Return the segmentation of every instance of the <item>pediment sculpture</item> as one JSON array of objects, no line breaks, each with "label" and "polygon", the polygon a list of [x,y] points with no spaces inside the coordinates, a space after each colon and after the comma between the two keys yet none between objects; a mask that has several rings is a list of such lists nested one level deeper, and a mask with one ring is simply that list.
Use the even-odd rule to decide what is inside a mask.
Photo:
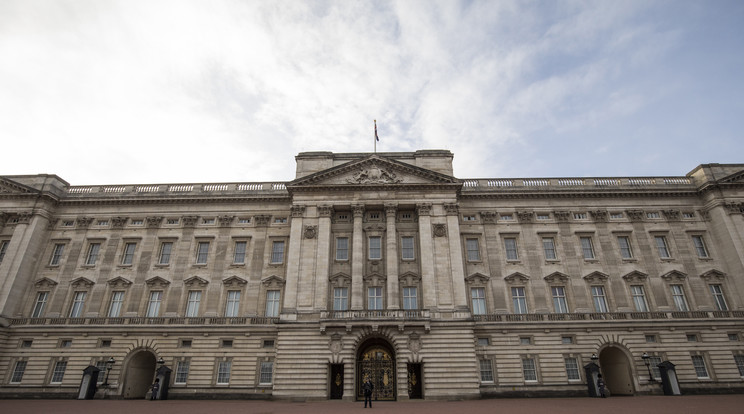
[{"label": "pediment sculpture", "polygon": [[368,168],[364,168],[354,174],[351,178],[347,178],[347,182],[353,184],[392,184],[401,182],[403,180],[397,177],[394,172],[379,167],[375,164],[371,164]]}]

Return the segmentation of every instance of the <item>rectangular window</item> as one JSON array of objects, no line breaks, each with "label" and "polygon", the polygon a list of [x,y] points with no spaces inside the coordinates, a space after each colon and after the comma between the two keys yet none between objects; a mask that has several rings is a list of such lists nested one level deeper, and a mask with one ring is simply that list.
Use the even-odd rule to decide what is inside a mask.
[{"label": "rectangular window", "polygon": [[744,377],[744,355],[738,354],[734,356],[735,364],[736,364],[740,377]]},{"label": "rectangular window", "polygon": [[537,220],[548,220],[550,219],[550,215],[548,214],[542,213],[538,213],[536,217],[537,217]]},{"label": "rectangular window", "polygon": [[218,367],[217,380],[217,384],[229,384],[230,379],[231,367],[231,361],[219,361]]},{"label": "rectangular window", "polygon": [[532,345],[532,338],[530,337],[519,337],[520,345]]},{"label": "rectangular window", "polygon": [[67,361],[58,361],[55,363],[50,383],[61,383],[64,377],[65,371],[66,371]]},{"label": "rectangular window", "polygon": [[480,377],[482,382],[493,382],[494,380],[492,367],[492,363],[490,359],[479,359],[480,367]]},{"label": "rectangular window", "polygon": [[566,369],[567,379],[570,381],[581,380],[578,364],[577,358],[573,357],[565,357],[564,360]]},{"label": "rectangular window", "polygon": [[701,258],[707,258],[709,257],[703,237],[698,235],[696,235],[691,237],[698,257]]},{"label": "rectangular window", "polygon": [[161,304],[163,297],[163,291],[151,291],[150,294],[146,313],[146,317],[155,317],[159,316],[159,312]]},{"label": "rectangular window", "polygon": [[91,266],[95,265],[97,261],[99,254],[101,244],[99,243],[90,243],[86,260],[85,264]]},{"label": "rectangular window", "polygon": [[709,376],[705,361],[703,356],[699,355],[691,355],[692,362],[696,373],[697,378],[709,378]]},{"label": "rectangular window", "polygon": [[688,342],[696,342],[698,341],[698,337],[697,334],[687,334],[686,337]]},{"label": "rectangular window", "polygon": [[381,260],[381,237],[377,236],[372,236],[374,237],[369,237],[369,260]]},{"label": "rectangular window", "polygon": [[506,254],[506,260],[519,260],[517,246],[517,242],[516,238],[505,238],[504,243]]},{"label": "rectangular window", "polygon": [[546,237],[541,239],[542,241],[545,259],[548,260],[555,260],[557,259],[554,240],[552,237]]},{"label": "rectangular window", "polygon": [[631,292],[636,312],[648,312],[648,308],[645,296],[644,286],[640,285],[631,285]]},{"label": "rectangular window", "polygon": [[33,308],[31,318],[38,318],[43,316],[46,303],[47,303],[49,292],[38,292],[35,303]]},{"label": "rectangular window", "polygon": [[189,291],[188,294],[186,312],[185,317],[197,317],[199,314],[199,309],[202,291]]},{"label": "rectangular window", "polygon": [[595,255],[592,241],[591,237],[580,237],[580,242],[582,249],[583,259],[595,259]]},{"label": "rectangular window", "polygon": [[109,308],[108,317],[112,318],[115,317],[119,317],[121,313],[122,306],[124,298],[124,291],[113,291],[112,294]]},{"label": "rectangular window", "polygon": [[262,361],[260,367],[259,384],[271,384],[273,379],[273,361]]},{"label": "rectangular window", "polygon": [[736,333],[729,333],[728,335],[728,339],[731,341],[738,341],[739,339],[739,335]]},{"label": "rectangular window", "polygon": [[341,261],[348,261],[349,257],[349,237],[337,237],[336,240],[336,260]]},{"label": "rectangular window", "polygon": [[471,289],[472,311],[474,315],[481,315],[486,314],[485,289],[486,288],[480,287],[475,287]]},{"label": "rectangular window", "polygon": [[241,291],[237,290],[231,290],[227,292],[227,297],[225,311],[225,317],[237,317],[239,314],[239,308],[241,293]]},{"label": "rectangular window", "polygon": [[284,241],[274,241],[272,244],[271,260],[271,264],[279,264],[283,263],[284,257]]},{"label": "rectangular window", "polygon": [[647,334],[646,336],[645,334],[645,341],[648,343],[656,343],[657,341],[656,335],[651,334]]},{"label": "rectangular window", "polygon": [[565,291],[565,287],[561,286],[551,286],[551,291],[554,308],[554,313],[567,313],[568,311],[566,295]]},{"label": "rectangular window", "polygon": [[622,219],[624,218],[624,214],[621,212],[614,212],[610,213],[610,218],[613,219]]},{"label": "rectangular window", "polygon": [[197,247],[196,264],[206,264],[207,262],[209,250],[210,242],[198,242]]},{"label": "rectangular window", "polygon": [[485,337],[479,337],[478,339],[477,337],[477,342],[478,346],[483,346],[481,347],[489,346],[490,343],[489,338]]},{"label": "rectangular window", "polygon": [[233,264],[245,264],[245,260],[247,243],[246,241],[236,241],[234,247]]},{"label": "rectangular window", "polygon": [[686,300],[684,290],[682,285],[670,285],[671,289],[673,301],[675,305],[676,311],[688,311],[689,309]]},{"label": "rectangular window", "polygon": [[528,313],[525,292],[525,287],[512,287],[511,290],[512,300],[513,298],[514,313],[519,314],[524,314]]},{"label": "rectangular window", "polygon": [[401,258],[404,260],[414,260],[415,258],[414,242],[414,238],[410,236],[405,236],[401,238]]},{"label": "rectangular window", "polygon": [[709,285],[710,290],[715,302],[716,309],[720,311],[727,311],[728,307],[723,293],[722,286],[719,284]]},{"label": "rectangular window", "polygon": [[418,309],[417,302],[417,287],[403,287],[403,306],[404,310],[414,310]]},{"label": "rectangular window", "polygon": [[78,291],[74,293],[72,305],[70,309],[69,317],[73,318],[74,317],[81,317],[83,312],[87,292],[82,291]]},{"label": "rectangular window", "polygon": [[527,357],[529,358],[523,358],[522,361],[523,373],[524,381],[529,382],[536,382],[537,380],[536,366],[534,358]]},{"label": "rectangular window", "polygon": [[668,258],[672,257],[670,255],[668,246],[667,241],[665,236],[655,236],[654,238],[660,258]]},{"label": "rectangular window", "polygon": [[17,361],[12,374],[10,381],[10,383],[20,383],[22,380],[27,365],[27,361]]},{"label": "rectangular window", "polygon": [[348,310],[348,288],[344,287],[335,287],[333,290],[333,311],[344,311]]},{"label": "rectangular window", "polygon": [[34,340],[23,340],[21,343],[21,348],[28,348],[32,347],[33,341]]},{"label": "rectangular window", "polygon": [[368,287],[368,310],[382,310],[383,308],[382,287]]},{"label": "rectangular window", "polygon": [[466,239],[467,260],[470,262],[475,262],[480,261],[479,243],[478,239],[471,238]]},{"label": "rectangular window", "polygon": [[660,379],[661,377],[660,368],[657,366],[662,363],[662,358],[659,356],[650,356],[650,367],[652,371],[653,378]]},{"label": "rectangular window", "polygon": [[574,343],[574,340],[572,336],[565,336],[561,337],[561,343],[565,345],[569,345]]},{"label": "rectangular window", "polygon": [[266,315],[264,316],[271,317],[279,317],[280,297],[280,290],[267,290],[266,311]]},{"label": "rectangular window", "polygon": [[187,381],[190,368],[190,360],[179,360],[176,366],[176,371],[175,376],[174,383],[179,384],[185,384]]},{"label": "rectangular window", "polygon": [[621,256],[624,259],[632,259],[633,257],[629,236],[619,236],[617,238]]},{"label": "rectangular window", "polygon": [[9,245],[9,241],[5,240],[1,240],[3,241],[0,241],[0,262],[1,264],[3,260],[6,253],[7,249]]},{"label": "rectangular window", "polygon": [[161,244],[160,253],[159,257],[158,264],[162,265],[166,265],[170,263],[172,250],[173,246],[173,242],[163,242]]},{"label": "rectangular window", "polygon": [[136,243],[131,242],[133,243],[126,243],[123,252],[121,264],[124,265],[131,265],[133,262],[134,254],[136,246]]},{"label": "rectangular window", "polygon": [[574,213],[572,217],[576,220],[585,220],[588,218],[587,213]]},{"label": "rectangular window", "polygon": [[661,217],[659,212],[647,212],[646,215],[648,219],[658,219]]},{"label": "rectangular window", "polygon": [[595,312],[599,312],[601,313],[608,312],[608,308],[606,300],[605,291],[603,286],[592,286],[591,289]]},{"label": "rectangular window", "polygon": [[56,266],[60,264],[62,256],[64,252],[65,244],[57,243],[59,244],[55,244],[50,262],[50,266]]}]

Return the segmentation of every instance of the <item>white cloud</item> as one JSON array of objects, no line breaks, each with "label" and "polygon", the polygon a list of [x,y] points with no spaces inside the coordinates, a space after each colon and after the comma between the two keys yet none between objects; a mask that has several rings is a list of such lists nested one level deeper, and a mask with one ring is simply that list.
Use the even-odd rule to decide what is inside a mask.
[{"label": "white cloud", "polygon": [[[683,74],[684,68],[668,66],[666,60],[691,51],[682,47],[696,28],[714,20],[693,15],[694,4],[602,3],[566,2],[541,4],[482,1],[317,1],[248,2],[226,1],[13,1],[0,2],[0,131],[4,152],[20,156],[3,157],[2,174],[53,172],[76,184],[88,183],[287,180],[293,178],[296,152],[314,150],[342,152],[372,151],[372,119],[378,119],[379,151],[409,151],[426,148],[446,148],[455,152],[455,172],[459,177],[540,174],[585,174],[587,170],[565,171],[582,154],[574,150],[599,131],[632,132],[625,125],[635,125],[634,130],[658,130],[649,111],[666,111],[660,103],[688,93],[682,77],[665,76],[668,70]],[[603,176],[611,157],[620,162],[615,146],[605,143],[594,152],[608,156],[581,164]],[[695,165],[673,165],[671,172],[681,174]],[[688,13],[667,13],[672,5]],[[742,90],[738,79],[729,93]],[[725,9],[715,15],[718,26]],[[736,131],[741,121],[726,126]]]}]

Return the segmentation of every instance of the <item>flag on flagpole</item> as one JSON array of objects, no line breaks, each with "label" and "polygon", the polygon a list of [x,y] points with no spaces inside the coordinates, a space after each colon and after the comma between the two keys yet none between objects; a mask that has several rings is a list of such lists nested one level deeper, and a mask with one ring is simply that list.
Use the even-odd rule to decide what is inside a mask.
[{"label": "flag on flagpole", "polygon": [[375,137],[376,141],[379,141],[379,139],[377,131],[376,120],[374,120],[374,127]]}]

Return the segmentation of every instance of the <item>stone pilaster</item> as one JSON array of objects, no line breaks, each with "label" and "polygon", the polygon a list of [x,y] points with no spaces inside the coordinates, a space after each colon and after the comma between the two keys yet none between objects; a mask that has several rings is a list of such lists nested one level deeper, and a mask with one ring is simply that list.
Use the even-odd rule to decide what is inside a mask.
[{"label": "stone pilaster", "polygon": [[317,235],[318,241],[316,267],[316,280],[314,306],[315,310],[323,310],[327,309],[329,284],[329,269],[331,245],[331,217],[333,213],[333,206],[324,205],[318,207],[319,222]]},{"label": "stone pilaster", "polygon": [[301,246],[302,241],[303,219],[305,208],[304,206],[294,205],[291,209],[291,219],[289,245],[286,257],[286,264],[287,268],[286,279],[284,303],[282,308],[283,312],[295,312],[297,305],[297,290],[300,276]]},{"label": "stone pilaster", "polygon": [[455,309],[464,310],[468,310],[465,282],[464,266],[462,252],[462,246],[459,227],[459,212],[457,204],[453,203],[444,205],[447,216],[447,226],[449,230],[449,251],[450,255],[454,305]]},{"label": "stone pilaster", "polygon": [[363,288],[363,275],[364,263],[366,259],[364,252],[364,242],[363,225],[364,205],[352,205],[353,213],[353,230],[352,253],[352,274],[351,297],[351,310],[362,310],[364,301]]},{"label": "stone pilaster", "polygon": [[387,286],[387,308],[393,310],[400,309],[399,298],[398,263],[396,221],[397,205],[393,204],[385,204],[386,224],[386,264]]},{"label": "stone pilaster", "polygon": [[419,231],[421,251],[421,267],[422,273],[421,277],[422,293],[422,309],[428,309],[435,308],[437,305],[434,259],[434,249],[432,239],[432,228],[430,215],[432,206],[430,203],[421,203],[416,206],[419,220]]}]

